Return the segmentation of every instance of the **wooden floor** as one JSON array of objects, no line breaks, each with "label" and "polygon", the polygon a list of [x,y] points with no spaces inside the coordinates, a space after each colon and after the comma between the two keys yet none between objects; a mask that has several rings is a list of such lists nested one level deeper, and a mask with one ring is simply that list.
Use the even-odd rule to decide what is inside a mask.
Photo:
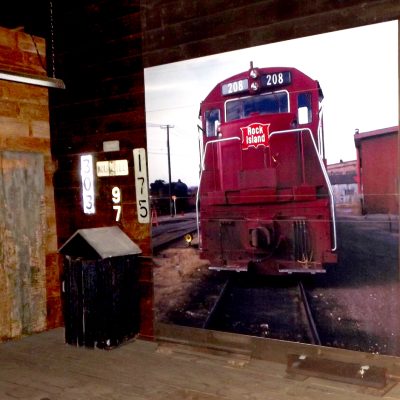
[{"label": "wooden floor", "polygon": [[400,385],[396,384],[384,393],[355,385],[308,377],[301,379],[287,376],[285,365],[266,361],[247,359],[238,355],[218,355],[204,354],[184,347],[137,340],[110,351],[79,348],[64,344],[64,329],[58,329],[17,340],[0,344],[0,400],[17,399],[48,400],[117,400],[121,399],[172,400],[195,400],[236,399],[240,400],[333,399],[355,400],[362,399],[400,399]]}]

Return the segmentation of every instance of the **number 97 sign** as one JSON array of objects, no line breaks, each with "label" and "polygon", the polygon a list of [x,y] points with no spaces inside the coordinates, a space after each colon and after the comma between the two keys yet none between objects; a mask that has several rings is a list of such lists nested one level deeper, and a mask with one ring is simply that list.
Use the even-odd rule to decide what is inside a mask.
[{"label": "number 97 sign", "polygon": [[150,223],[150,212],[148,190],[147,166],[146,159],[146,153],[144,148],[138,148],[133,150],[134,167],[135,175],[136,199],[137,205],[138,223]]}]

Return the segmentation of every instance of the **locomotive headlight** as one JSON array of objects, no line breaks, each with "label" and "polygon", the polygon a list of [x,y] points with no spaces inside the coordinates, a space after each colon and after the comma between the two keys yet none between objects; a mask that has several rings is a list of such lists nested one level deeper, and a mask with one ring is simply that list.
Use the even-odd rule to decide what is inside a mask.
[{"label": "locomotive headlight", "polygon": [[257,78],[258,74],[257,70],[255,69],[251,69],[250,73],[250,77],[254,79]]},{"label": "locomotive headlight", "polygon": [[253,91],[257,91],[259,89],[259,85],[258,82],[255,82],[251,83],[251,90]]},{"label": "locomotive headlight", "polygon": [[185,241],[189,247],[190,246],[191,246],[193,240],[193,236],[189,233],[184,236]]}]

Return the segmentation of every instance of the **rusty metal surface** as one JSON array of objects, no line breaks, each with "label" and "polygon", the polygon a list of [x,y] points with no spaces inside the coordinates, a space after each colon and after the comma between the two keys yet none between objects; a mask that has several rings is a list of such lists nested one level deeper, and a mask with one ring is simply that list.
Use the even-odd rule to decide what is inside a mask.
[{"label": "rusty metal surface", "polygon": [[357,363],[386,369],[388,376],[396,380],[400,380],[400,367],[397,357],[387,356],[376,354],[370,354],[354,351],[300,343],[291,342],[273,339],[267,339],[230,333],[178,326],[161,323],[155,324],[155,337],[158,342],[163,342],[178,343],[187,345],[207,347],[211,349],[215,348],[236,353],[248,354],[250,352],[251,358],[281,363],[286,365],[288,355],[293,354],[301,354],[310,357],[316,357],[346,363]]},{"label": "rusty metal surface", "polygon": [[292,373],[329,379],[364,386],[382,389],[388,384],[387,377],[387,373],[386,368],[371,366],[369,364],[345,362],[314,357],[309,357],[300,355],[288,354],[287,372]]}]

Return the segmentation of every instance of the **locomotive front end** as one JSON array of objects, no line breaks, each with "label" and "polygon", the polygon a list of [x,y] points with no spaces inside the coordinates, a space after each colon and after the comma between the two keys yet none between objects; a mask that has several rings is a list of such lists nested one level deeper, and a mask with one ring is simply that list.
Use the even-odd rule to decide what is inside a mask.
[{"label": "locomotive front end", "polygon": [[203,138],[203,163],[199,191],[199,224],[201,257],[209,260],[211,268],[244,271],[253,268],[269,274],[277,274],[297,272],[324,272],[327,264],[336,262],[336,237],[333,198],[324,162],[322,126],[320,118],[320,104],[322,93],[318,83],[294,68],[274,68],[256,69],[251,67],[249,71],[235,76],[217,85],[202,103],[201,112],[204,133]]}]

